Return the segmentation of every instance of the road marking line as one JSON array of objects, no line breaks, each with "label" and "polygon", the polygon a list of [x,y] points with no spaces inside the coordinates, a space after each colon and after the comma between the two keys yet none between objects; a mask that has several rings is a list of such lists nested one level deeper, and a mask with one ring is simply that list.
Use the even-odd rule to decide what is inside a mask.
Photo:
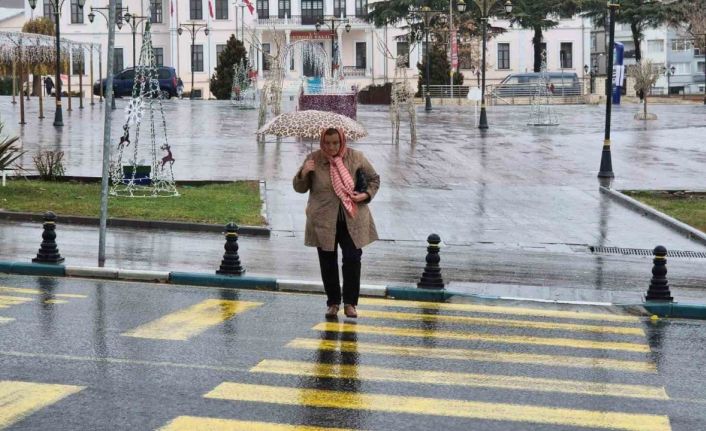
[{"label": "road marking line", "polygon": [[46,304],[64,304],[68,303],[68,301],[59,299],[49,299],[43,302]]},{"label": "road marking line", "polygon": [[249,371],[254,372],[325,378],[354,379],[365,380],[402,382],[424,384],[472,387],[484,387],[501,389],[578,394],[583,395],[654,399],[664,400],[669,399],[664,388],[651,386],[607,383],[575,380],[565,380],[502,375],[479,374],[425,370],[416,370],[354,365],[274,360],[263,360]]},{"label": "road marking line", "polygon": [[228,419],[187,416],[179,416],[157,431],[212,431],[216,430],[223,431],[241,431],[245,430],[250,431],[356,431],[351,429],[297,425],[247,421]]},{"label": "road marking line", "polygon": [[619,350],[647,353],[651,351],[647,344],[587,340],[564,338],[551,338],[528,336],[520,336],[451,331],[443,331],[423,329],[390,327],[330,322],[318,324],[311,329],[329,332],[346,332],[390,336],[417,337],[471,341],[514,344],[555,346],[582,349]]},{"label": "road marking line", "polygon": [[32,301],[32,298],[20,297],[12,296],[0,295],[0,308],[8,308],[15,305],[21,304]]},{"label": "road marking line", "polygon": [[168,340],[177,340],[184,341],[207,330],[211,327],[219,324],[238,314],[262,305],[261,302],[240,301],[216,299],[208,299],[189,307],[172,313],[153,321],[126,332],[120,335],[141,338]]},{"label": "road marking line", "polygon": [[534,423],[631,431],[670,431],[669,417],[661,415],[640,414],[602,411],[596,411],[514,404],[481,402],[451,399],[437,399],[421,397],[374,394],[327,390],[294,388],[224,382],[203,396],[206,398],[268,403],[284,405],[361,410],[491,420]]},{"label": "road marking line", "polygon": [[420,357],[432,359],[459,360],[552,366],[574,368],[605,369],[626,372],[657,373],[656,366],[653,362],[585,357],[506,352],[470,349],[420,347],[334,340],[324,340],[296,338],[285,346],[289,348],[308,350],[320,350],[383,355],[391,355],[405,357]]},{"label": "road marking line", "polygon": [[437,310],[473,312],[499,314],[517,315],[574,319],[585,320],[599,320],[621,322],[629,322],[636,323],[640,322],[640,318],[636,316],[620,315],[574,311],[548,310],[529,308],[497,306],[493,306],[473,304],[439,303],[431,302],[396,300],[391,300],[375,298],[360,298],[359,304],[364,305],[369,305],[393,307],[429,309]]},{"label": "road marking line", "polygon": [[8,427],[40,409],[55,403],[68,396],[78,392],[85,388],[81,386],[50,384],[16,381],[6,381],[0,381],[0,428]]},{"label": "road marking line", "polygon": [[417,314],[397,312],[392,312],[368,310],[359,310],[360,316],[364,318],[419,321],[435,321],[464,323],[477,325],[528,328],[539,329],[613,334],[628,335],[645,336],[644,332],[641,328],[633,327],[624,327],[561,323],[536,321],[503,319],[498,319],[479,317],[423,314]]},{"label": "road marking line", "polygon": [[224,372],[247,372],[248,368],[244,367],[228,367],[203,364],[196,364],[180,363],[161,361],[150,361],[121,358],[107,357],[93,357],[51,354],[11,351],[0,351],[0,355],[18,357],[32,358],[53,359],[72,361],[93,362],[100,363],[138,365],[161,367],[167,367],[210,370]]},{"label": "road marking line", "polygon": [[9,323],[15,320],[14,318],[2,317],[0,317],[0,325]]},{"label": "road marking line", "polygon": [[0,292],[17,293],[30,294],[39,295],[43,294],[50,295],[55,297],[78,298],[86,298],[88,295],[78,294],[56,294],[49,292],[44,291],[40,289],[20,288],[0,286]]}]

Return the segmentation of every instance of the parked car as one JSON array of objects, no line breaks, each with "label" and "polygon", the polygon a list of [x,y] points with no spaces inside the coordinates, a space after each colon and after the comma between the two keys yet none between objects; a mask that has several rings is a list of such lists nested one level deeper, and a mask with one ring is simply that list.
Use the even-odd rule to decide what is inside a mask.
[{"label": "parked car", "polygon": [[[537,85],[539,81],[540,73],[533,72],[523,73],[510,74],[505,78],[492,90],[491,94],[500,97],[529,97],[535,94],[537,90]],[[576,96],[581,95],[581,87],[577,73],[573,72],[546,72],[548,80],[547,84],[550,96]]]},{"label": "parked car", "polygon": [[[177,95],[177,77],[175,69],[171,67],[158,67],[157,72],[162,98],[168,99]],[[116,97],[127,96],[131,96],[132,94],[135,76],[135,68],[127,68],[113,76],[113,90]],[[105,94],[107,78],[94,83],[93,88],[94,95],[99,95],[101,86],[103,87],[103,94]]]}]

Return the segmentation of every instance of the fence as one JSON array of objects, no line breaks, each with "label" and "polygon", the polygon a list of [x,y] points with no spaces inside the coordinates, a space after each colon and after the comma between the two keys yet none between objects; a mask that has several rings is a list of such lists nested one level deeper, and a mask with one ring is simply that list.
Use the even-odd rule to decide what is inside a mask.
[{"label": "fence", "polygon": [[[485,96],[487,104],[529,104],[533,95],[537,94],[539,88],[536,83],[506,85],[499,80],[486,80]],[[545,91],[550,103],[563,104],[571,104],[585,103],[585,95],[589,94],[588,79],[580,81],[566,79],[566,82],[551,82]],[[429,85],[429,96],[434,99],[446,99],[457,99],[459,104],[461,99],[466,99],[471,88],[478,88],[473,85]],[[426,86],[422,84],[422,98],[426,95]]]}]

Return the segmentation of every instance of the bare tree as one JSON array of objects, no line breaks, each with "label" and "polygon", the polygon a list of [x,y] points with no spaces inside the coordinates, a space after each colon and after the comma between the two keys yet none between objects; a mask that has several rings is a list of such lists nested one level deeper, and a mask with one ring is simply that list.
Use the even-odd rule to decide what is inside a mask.
[{"label": "bare tree", "polygon": [[638,113],[634,118],[644,120],[653,119],[657,119],[656,115],[652,114],[648,116],[647,109],[647,95],[652,87],[657,81],[659,74],[655,68],[651,60],[643,58],[640,62],[631,68],[631,74],[635,81],[635,88],[643,100],[643,111],[642,115]]}]

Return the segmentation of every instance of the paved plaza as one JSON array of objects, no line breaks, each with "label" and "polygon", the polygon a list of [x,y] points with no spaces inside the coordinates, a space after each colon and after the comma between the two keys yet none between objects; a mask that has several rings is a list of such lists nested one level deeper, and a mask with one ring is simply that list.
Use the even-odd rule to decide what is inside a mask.
[{"label": "paved plaza", "polygon": [[[472,106],[438,106],[428,115],[418,106],[418,143],[412,144],[403,123],[400,144],[393,144],[386,106],[359,106],[359,119],[371,135],[351,145],[365,152],[381,176],[382,188],[371,206],[382,241],[365,249],[364,282],[415,282],[423,265],[425,239],[432,231],[443,239],[442,264],[446,280],[479,292],[507,289],[533,296],[572,299],[614,300],[624,298],[619,292],[642,292],[649,280],[650,260],[639,257],[591,255],[587,246],[598,245],[643,248],[665,245],[668,249],[703,251],[703,246],[608,199],[598,191],[597,175],[603,139],[604,105],[556,106],[560,126],[542,128],[527,126],[529,106],[494,106],[488,112],[490,130],[478,131]],[[250,272],[302,279],[318,279],[315,253],[302,247],[306,196],[292,192],[291,178],[309,151],[310,143],[287,139],[277,142],[271,137],[262,145],[256,142],[257,112],[236,110],[226,101],[164,101],[177,180],[265,179],[268,217],[273,233],[271,239],[241,238],[241,255]],[[650,110],[660,119],[648,122],[632,120],[640,106],[631,104],[613,107],[612,155],[616,189],[704,189],[706,111],[703,105],[651,105]],[[99,104],[63,113],[65,125],[58,133],[51,123],[51,115],[40,122],[36,117],[36,99],[28,102],[28,124],[21,129],[17,126],[19,106],[0,98],[0,115],[7,129],[21,134],[27,161],[38,148],[65,151],[67,176],[97,176],[101,174],[103,107]],[[222,254],[222,237],[214,234],[109,229],[107,265],[131,268],[212,270]],[[96,228],[61,225],[59,236],[61,251],[72,264],[95,264]],[[36,251],[37,225],[1,223],[0,234],[4,239],[0,258],[29,259]],[[687,297],[703,298],[706,270],[701,260],[670,260],[670,282]],[[124,118],[125,100],[118,100],[113,123],[112,139],[116,141]],[[571,287],[559,293],[544,287]]]}]

